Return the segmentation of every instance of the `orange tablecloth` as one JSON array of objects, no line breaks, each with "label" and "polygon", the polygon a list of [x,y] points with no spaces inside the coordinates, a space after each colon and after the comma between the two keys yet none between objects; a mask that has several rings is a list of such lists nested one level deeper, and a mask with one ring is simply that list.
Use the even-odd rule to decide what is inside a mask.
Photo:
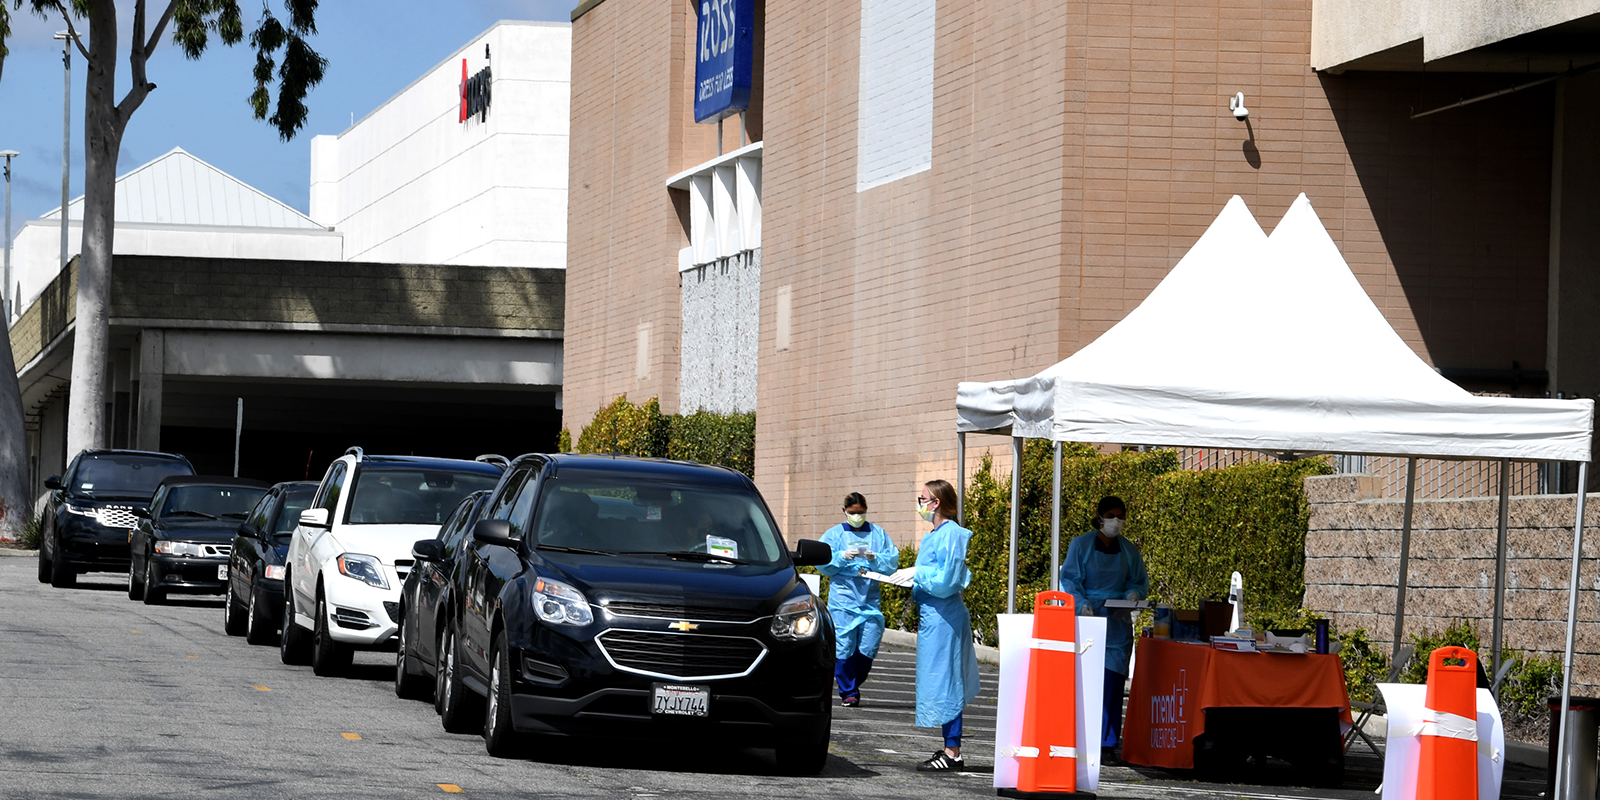
[{"label": "orange tablecloth", "polygon": [[1194,768],[1193,739],[1205,731],[1205,709],[1218,707],[1337,708],[1344,723],[1352,723],[1341,663],[1337,655],[1221,652],[1208,646],[1181,643],[1155,638],[1138,638],[1134,672],[1123,731],[1123,760],[1136,764],[1172,768]]}]

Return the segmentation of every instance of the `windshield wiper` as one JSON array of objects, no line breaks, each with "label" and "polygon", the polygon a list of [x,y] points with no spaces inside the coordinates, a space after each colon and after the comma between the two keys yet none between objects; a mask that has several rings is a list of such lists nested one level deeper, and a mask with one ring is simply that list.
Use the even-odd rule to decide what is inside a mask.
[{"label": "windshield wiper", "polygon": [[178,516],[180,515],[201,517],[206,519],[215,520],[219,517],[204,512],[193,510],[184,509],[182,510],[170,511],[162,516]]},{"label": "windshield wiper", "polygon": [[665,556],[677,559],[705,562],[721,562],[742,565],[749,564],[749,562],[729,556],[691,551],[640,551],[626,553],[630,555],[644,555]]},{"label": "windshield wiper", "polygon": [[248,516],[248,512],[230,512],[222,515],[223,517],[234,518],[244,518]]},{"label": "windshield wiper", "polygon": [[594,549],[554,545],[540,544],[535,546],[535,549],[562,552],[581,554],[587,554],[609,556],[615,556],[616,553]]}]

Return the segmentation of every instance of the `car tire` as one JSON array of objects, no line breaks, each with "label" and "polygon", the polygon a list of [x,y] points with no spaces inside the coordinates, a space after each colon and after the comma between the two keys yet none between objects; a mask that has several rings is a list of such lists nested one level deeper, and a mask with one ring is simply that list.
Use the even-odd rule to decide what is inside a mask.
[{"label": "car tire", "polygon": [[37,555],[37,575],[39,583],[44,584],[49,584],[51,577],[53,564],[51,559],[47,558],[45,554],[48,548],[42,544]]},{"label": "car tire", "polygon": [[314,674],[325,677],[335,676],[343,673],[352,663],[353,652],[351,648],[334,640],[330,634],[325,597],[319,592],[314,623],[311,646],[311,665]]},{"label": "car tire", "polygon": [[130,600],[137,601],[142,600],[144,595],[144,587],[142,582],[137,576],[134,563],[130,561],[127,592]]},{"label": "car tire", "polygon": [[75,586],[77,574],[60,554],[58,545],[50,563],[49,582],[52,587],[59,588],[71,588]]},{"label": "car tire", "polygon": [[396,654],[395,677],[394,687],[397,698],[422,700],[427,699],[431,688],[425,678],[416,667],[414,654],[410,652],[410,641],[408,616],[408,610],[402,607],[401,611]]},{"label": "car tire", "polygon": [[280,661],[288,665],[305,665],[309,659],[309,648],[306,634],[295,621],[295,613],[293,601],[293,590],[287,573],[284,580],[285,588],[285,599],[280,640]]},{"label": "car tire", "polygon": [[492,653],[490,682],[483,726],[483,736],[487,753],[496,758],[508,758],[520,756],[526,752],[527,737],[514,729],[511,699],[511,667],[509,659],[509,650],[505,635],[502,631],[495,638]]},{"label": "car tire", "polygon": [[273,635],[277,631],[258,602],[259,594],[253,583],[250,588],[250,599],[245,613],[246,623],[245,636],[246,642],[252,645],[267,645],[273,643]]},{"label": "car tire", "polygon": [[805,776],[819,774],[826,765],[829,747],[829,729],[831,725],[832,703],[824,703],[829,721],[822,728],[822,734],[811,741],[795,743],[776,748],[775,754],[777,767],[780,773],[789,776]]},{"label": "car tire", "polygon": [[466,688],[459,675],[458,640],[455,623],[451,621],[443,633],[438,651],[436,704],[444,730],[451,733],[471,733],[482,725],[481,719],[472,720],[476,697]]},{"label": "car tire", "polygon": [[162,605],[167,597],[165,591],[156,587],[153,580],[154,576],[154,571],[151,565],[147,563],[143,578],[142,599],[145,605]]},{"label": "car tire", "polygon": [[224,632],[230,636],[241,636],[245,634],[247,627],[247,623],[243,611],[235,601],[231,584],[224,589],[223,598]]}]

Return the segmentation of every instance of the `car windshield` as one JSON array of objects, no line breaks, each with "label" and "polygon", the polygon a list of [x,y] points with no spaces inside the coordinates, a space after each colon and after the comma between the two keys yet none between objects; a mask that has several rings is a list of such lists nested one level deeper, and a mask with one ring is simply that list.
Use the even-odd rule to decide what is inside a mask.
[{"label": "car windshield", "polygon": [[170,487],[159,512],[159,517],[190,517],[198,519],[243,520],[260,500],[264,493],[263,489],[233,486],[186,485]]},{"label": "car windshield", "polygon": [[107,454],[83,457],[72,478],[71,493],[80,496],[98,498],[120,498],[149,500],[163,479],[170,476],[194,474],[187,462],[176,459],[133,455]]},{"label": "car windshield", "polygon": [[274,524],[272,532],[274,539],[287,540],[291,538],[299,520],[300,513],[310,507],[315,493],[315,487],[304,487],[285,491],[282,508]]},{"label": "car windshield", "polygon": [[348,524],[440,524],[467,495],[479,490],[492,489],[499,480],[498,474],[485,474],[481,472],[373,467],[368,466],[358,472],[347,516]]},{"label": "car windshield", "polygon": [[[740,489],[700,486],[664,485],[644,479],[639,480],[557,476],[546,479],[531,528],[536,546],[547,549],[568,548],[614,553],[699,554],[705,558],[760,564],[777,564],[786,552],[776,528],[757,493]],[[527,531],[529,527],[512,520],[515,527]]]}]

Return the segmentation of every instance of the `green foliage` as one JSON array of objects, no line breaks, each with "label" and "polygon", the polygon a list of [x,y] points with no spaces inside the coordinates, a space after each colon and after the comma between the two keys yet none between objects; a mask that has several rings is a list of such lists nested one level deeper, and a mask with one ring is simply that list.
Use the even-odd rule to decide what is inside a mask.
[{"label": "green foliage", "polygon": [[[881,596],[880,609],[884,615],[887,627],[916,633],[918,627],[918,611],[916,605],[911,599],[911,589],[885,584],[880,586]],[[911,544],[899,549],[899,568],[907,568],[915,565],[917,556],[917,548]]]},{"label": "green foliage", "polygon": [[658,399],[652,398],[643,405],[636,405],[628,401],[626,395],[622,395],[608,405],[600,409],[590,423],[581,430],[576,452],[625,455],[644,457],[665,457],[670,420],[660,413]]},{"label": "green foliage", "polygon": [[573,451],[571,431],[567,428],[563,427],[558,434],[557,448],[559,452],[566,453]]},{"label": "green foliage", "polygon": [[[634,405],[623,395],[598,411],[593,419],[580,432],[576,452],[599,453],[675,459],[724,466],[753,476],[755,413],[724,414],[702,411],[687,415],[662,415],[656,397],[641,405]],[[564,430],[564,451],[570,450],[571,432]]]},{"label": "green foliage", "polygon": [[23,549],[37,550],[41,547],[43,535],[43,518],[42,514],[31,518],[25,523],[21,539]]},{"label": "green foliage", "polygon": [[1351,631],[1340,633],[1335,637],[1340,643],[1340,657],[1350,701],[1371,702],[1377,699],[1376,684],[1386,679],[1389,668],[1389,658],[1387,653],[1375,648],[1366,629],[1358,628]]},{"label": "green foliage", "polygon": [[1415,650],[1411,660],[1401,674],[1400,681],[1404,683],[1426,684],[1430,657],[1435,649],[1447,646],[1465,647],[1476,653],[1486,672],[1490,669],[1489,662],[1482,651],[1480,639],[1473,625],[1465,620],[1452,621],[1441,633],[1412,633],[1409,638]]},{"label": "green foliage", "polygon": [[[1331,471],[1324,458],[1282,463],[1252,463],[1201,472],[1180,471],[1176,452],[1165,450],[1101,455],[1087,445],[1064,445],[1062,473],[1062,557],[1071,539],[1088,530],[1099,499],[1106,494],[1120,496],[1129,507],[1128,536],[1140,549],[1152,579],[1152,598],[1194,609],[1201,600],[1225,598],[1231,573],[1236,569],[1246,575],[1246,618],[1290,613],[1300,608],[1304,590],[1304,540],[1309,512],[1302,486],[1304,477]],[[977,633],[987,644],[997,642],[995,614],[1004,613],[1009,541],[1010,483],[997,478],[987,456],[969,484],[965,510],[967,526],[975,532],[967,556],[975,577],[964,595]],[[1032,439],[1025,444],[1020,487],[1021,509],[1017,562],[1019,612],[1030,612],[1035,593],[1055,587],[1055,576],[1050,576],[1051,444]]]},{"label": "green foliage", "polygon": [[1554,654],[1545,656],[1523,653],[1504,647],[1501,655],[1514,665],[1500,686],[1499,702],[1504,716],[1516,715],[1526,718],[1546,718],[1548,697],[1560,695],[1562,685],[1562,662],[1560,656]]},{"label": "green foliage", "polygon": [[667,458],[725,466],[753,476],[755,421],[755,413],[733,414],[719,414],[702,410],[688,415],[676,415],[671,418]]},{"label": "green foliage", "polygon": [[[1561,694],[1562,662],[1558,655],[1541,655],[1525,653],[1502,646],[1502,658],[1512,666],[1501,684],[1498,699],[1508,737],[1528,741],[1543,741],[1546,737],[1548,720],[1547,699]],[[1435,649],[1445,646],[1459,646],[1471,649],[1477,653],[1486,675],[1492,679],[1490,654],[1486,652],[1474,624],[1464,620],[1454,620],[1440,633],[1413,633],[1409,639],[1416,649],[1412,660],[1400,677],[1404,683],[1426,683],[1429,658]]]}]

